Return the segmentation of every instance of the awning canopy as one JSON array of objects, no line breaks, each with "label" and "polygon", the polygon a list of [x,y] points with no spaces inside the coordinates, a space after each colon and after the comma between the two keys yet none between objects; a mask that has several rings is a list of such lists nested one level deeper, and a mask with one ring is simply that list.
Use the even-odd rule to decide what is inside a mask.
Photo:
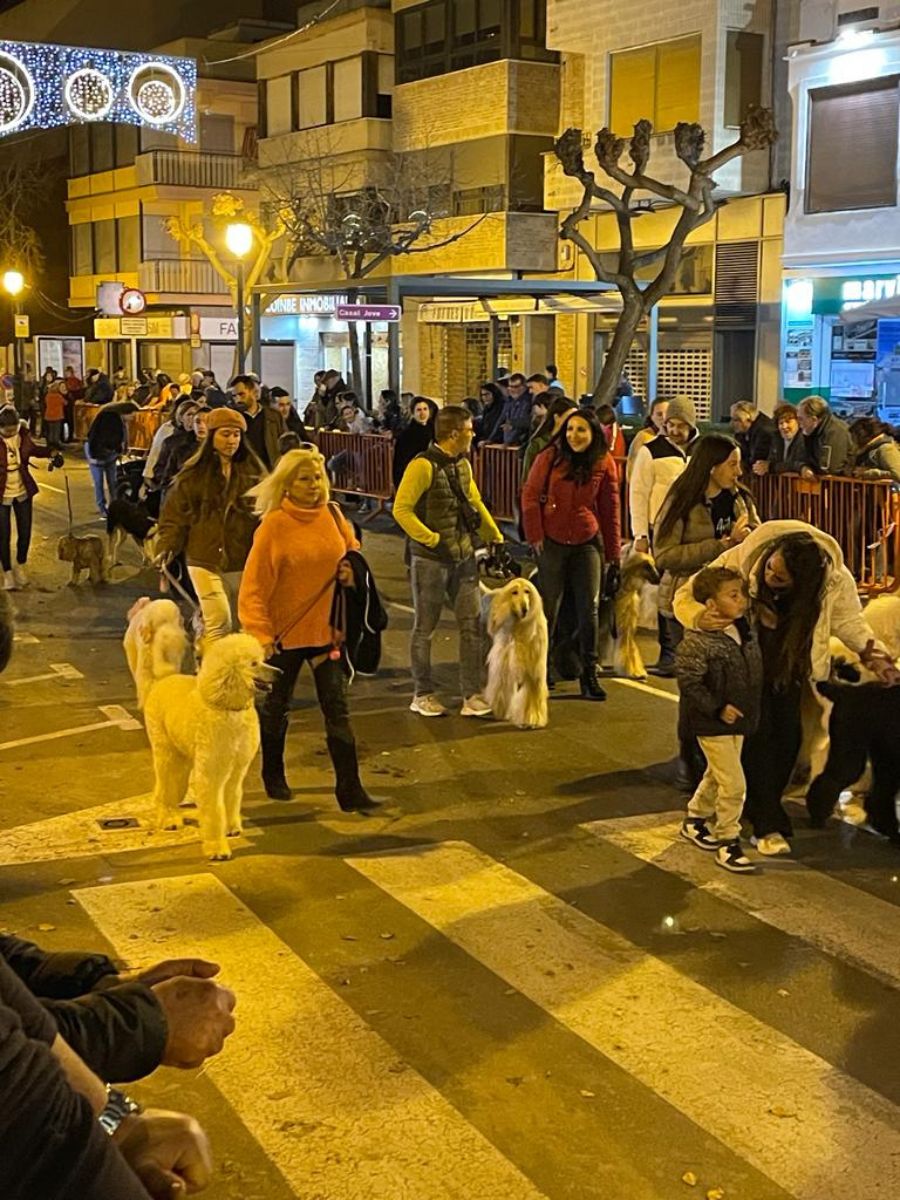
[{"label": "awning canopy", "polygon": [[841,322],[845,324],[852,324],[873,319],[900,319],[900,295],[886,296],[859,306],[844,309],[840,315]]}]

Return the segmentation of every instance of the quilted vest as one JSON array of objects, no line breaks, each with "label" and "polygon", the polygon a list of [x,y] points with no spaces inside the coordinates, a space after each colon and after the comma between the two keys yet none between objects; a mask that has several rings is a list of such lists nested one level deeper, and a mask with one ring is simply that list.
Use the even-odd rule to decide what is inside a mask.
[{"label": "quilted vest", "polygon": [[[432,483],[417,503],[415,511],[420,520],[430,529],[440,534],[441,542],[433,549],[412,540],[411,552],[414,556],[455,563],[464,561],[474,556],[474,547],[471,534],[463,512],[460,497],[467,497],[473,474],[468,458],[452,458],[433,444],[417,458],[427,459],[432,466]],[[477,511],[472,506],[470,510],[473,514]]]}]

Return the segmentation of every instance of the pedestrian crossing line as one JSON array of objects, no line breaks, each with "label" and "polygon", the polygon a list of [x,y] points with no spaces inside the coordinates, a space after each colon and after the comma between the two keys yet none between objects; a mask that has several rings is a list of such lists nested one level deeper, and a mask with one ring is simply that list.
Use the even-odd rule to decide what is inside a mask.
[{"label": "pedestrian crossing line", "polygon": [[678,836],[684,812],[670,811],[596,821],[580,826],[587,832],[726,901],[750,915],[788,935],[798,937],[829,954],[863,968],[895,987],[900,987],[900,908],[824,873],[805,867],[798,862],[761,860],[761,873],[743,877],[728,874]]},{"label": "pedestrian crossing line", "polygon": [[[165,957],[199,956],[222,964],[221,978],[238,995],[237,1026],[222,1055],[208,1061],[203,1069],[302,1200],[546,1200],[543,1194],[413,1068],[399,1061],[395,1052],[220,881],[207,873],[75,890],[73,894],[102,933],[129,960],[147,963]],[[160,921],[172,932],[160,937]]]},{"label": "pedestrian crossing line", "polygon": [[610,676],[608,681],[619,685],[636,690],[677,703],[679,700],[679,696],[677,692],[673,692],[647,684],[638,680],[629,679],[615,676]]},{"label": "pedestrian crossing line", "polygon": [[[196,843],[198,858],[201,852],[198,826],[183,827],[175,831],[156,831],[150,793],[77,810],[0,832],[0,867],[107,855],[144,850],[167,850],[173,847]],[[138,827],[102,830],[99,821],[133,816],[140,822]],[[233,849],[247,848],[252,844],[247,838],[263,834],[245,819],[245,837],[229,840]],[[196,820],[196,810],[189,810],[185,815]]]},{"label": "pedestrian crossing line", "polygon": [[784,1035],[706,989],[515,872],[467,844],[450,842],[420,851],[347,858],[350,865],[568,1028],[798,1200],[865,1200],[893,1196],[900,1151],[900,1122],[894,1105]]}]

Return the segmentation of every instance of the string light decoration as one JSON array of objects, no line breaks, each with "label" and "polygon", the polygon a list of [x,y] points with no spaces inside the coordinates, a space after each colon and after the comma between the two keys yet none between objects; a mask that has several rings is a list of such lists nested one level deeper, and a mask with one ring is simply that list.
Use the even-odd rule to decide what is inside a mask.
[{"label": "string light decoration", "polygon": [[197,141],[196,90],[198,69],[194,59],[108,50],[0,41],[0,137],[30,129],[46,129],[64,125],[101,121],[149,126],[176,135],[188,143]]}]

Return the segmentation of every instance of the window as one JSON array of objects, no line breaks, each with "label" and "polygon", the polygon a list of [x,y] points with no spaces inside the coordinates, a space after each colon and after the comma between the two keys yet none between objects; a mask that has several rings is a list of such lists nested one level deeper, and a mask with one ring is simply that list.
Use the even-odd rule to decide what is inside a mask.
[{"label": "window", "polygon": [[115,154],[115,166],[119,168],[133,165],[138,151],[138,130],[136,126],[124,124],[116,124],[114,128]]},{"label": "window", "polygon": [[267,123],[266,134],[270,137],[288,133],[293,129],[292,118],[292,77],[288,75],[268,80],[266,86],[266,107]]},{"label": "window", "polygon": [[86,125],[75,125],[69,129],[69,142],[70,176],[74,178],[90,174],[91,170],[90,139],[90,127]]},{"label": "window", "polygon": [[810,113],[806,210],[809,214],[897,206],[898,76],[861,83],[811,90],[810,95]]},{"label": "window", "polygon": [[298,72],[299,100],[299,125],[301,129],[310,128],[327,124],[329,107],[328,98],[328,66],[324,65]]},{"label": "window", "polygon": [[119,272],[137,272],[140,259],[140,218],[137,215],[116,219],[117,235],[117,268]]},{"label": "window", "polygon": [[162,217],[142,210],[140,219],[141,255],[141,261],[152,261],[162,259],[176,259],[181,257],[180,245],[165,230]]},{"label": "window", "polygon": [[178,150],[178,139],[176,135],[147,126],[140,129],[140,147],[141,153],[157,150]]},{"label": "window", "polygon": [[724,118],[726,127],[738,127],[752,105],[759,105],[761,100],[763,64],[764,38],[762,34],[731,30],[727,32],[726,49],[725,102]]},{"label": "window", "polygon": [[635,124],[642,119],[651,119],[656,133],[670,132],[679,121],[696,122],[699,118],[700,70],[701,62],[701,36],[693,36],[617,53],[611,55],[610,86],[610,126],[620,136],[630,135]]},{"label": "window", "polygon": [[76,276],[93,274],[93,258],[92,225],[88,222],[73,225],[71,229],[72,249],[72,274]]},{"label": "window", "polygon": [[230,115],[212,114],[202,114],[199,120],[199,145],[202,152],[231,155],[235,153],[235,124],[234,117]]},{"label": "window", "polygon": [[91,140],[92,172],[98,172],[113,170],[115,163],[113,128],[111,124],[101,122],[90,126]]},{"label": "window", "polygon": [[114,276],[117,268],[116,223],[114,219],[93,222],[94,251],[94,274]]},{"label": "window", "polygon": [[360,118],[363,114],[362,61],[358,56],[333,63],[332,78],[332,109],[334,123]]},{"label": "window", "polygon": [[69,129],[69,150],[70,176],[74,178],[97,172],[133,165],[137,151],[138,131],[136,127],[124,124],[111,124],[101,123],[94,125],[75,125]]}]

